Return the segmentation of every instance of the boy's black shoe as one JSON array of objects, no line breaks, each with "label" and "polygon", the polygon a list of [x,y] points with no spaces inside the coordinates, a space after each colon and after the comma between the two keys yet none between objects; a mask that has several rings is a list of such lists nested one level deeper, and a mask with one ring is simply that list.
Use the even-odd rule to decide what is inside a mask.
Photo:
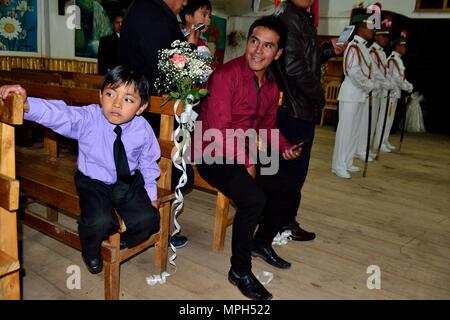
[{"label": "boy's black shoe", "polygon": [[91,259],[85,258],[82,254],[82,258],[88,270],[91,274],[96,274],[101,272],[103,268],[103,262],[101,256]]},{"label": "boy's black shoe", "polygon": [[272,299],[272,294],[265,289],[265,288],[254,275],[251,271],[243,274],[239,274],[235,273],[231,268],[228,274],[229,283],[236,285],[243,295],[251,299],[258,300],[268,300]]},{"label": "boy's black shoe", "polygon": [[169,238],[170,245],[171,244],[176,248],[178,249],[183,247],[186,246],[187,242],[188,242],[188,238],[184,236],[179,234],[176,234],[172,236]]}]

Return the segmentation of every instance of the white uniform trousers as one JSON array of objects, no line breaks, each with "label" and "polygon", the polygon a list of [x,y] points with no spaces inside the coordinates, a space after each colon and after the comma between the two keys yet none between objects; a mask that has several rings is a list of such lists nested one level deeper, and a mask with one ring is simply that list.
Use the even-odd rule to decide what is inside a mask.
[{"label": "white uniform trousers", "polygon": [[[384,146],[388,140],[389,136],[393,123],[395,115],[397,103],[398,99],[392,97],[390,100],[391,102],[389,107],[388,105],[388,117],[387,115],[385,130],[383,136],[383,141]],[[378,119],[378,123],[373,147],[378,150],[379,143],[381,138],[381,134],[384,118],[385,112],[386,110],[387,98],[383,98],[381,103],[381,107]]]},{"label": "white uniform trousers", "polygon": [[[368,103],[363,109],[361,113],[361,117],[360,122],[361,120],[360,130],[358,133],[358,139],[356,153],[355,155],[365,156],[367,144],[368,125],[369,107]],[[372,145],[374,135],[376,126],[378,119],[379,110],[380,106],[378,95],[374,95],[372,98],[372,107],[371,130],[371,137],[370,144]]]},{"label": "white uniform trousers", "polygon": [[345,171],[353,165],[353,157],[356,151],[357,143],[357,136],[361,122],[361,114],[364,108],[367,107],[367,102],[359,103],[361,102],[353,102],[339,101],[339,120],[337,129],[333,154],[332,169],[336,171]]}]

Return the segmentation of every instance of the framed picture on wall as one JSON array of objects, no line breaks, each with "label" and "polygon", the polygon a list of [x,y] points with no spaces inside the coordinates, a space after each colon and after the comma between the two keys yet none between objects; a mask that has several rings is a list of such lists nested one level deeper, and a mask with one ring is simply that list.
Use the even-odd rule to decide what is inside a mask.
[{"label": "framed picture on wall", "polygon": [[75,35],[75,56],[91,58],[97,58],[99,39],[103,36],[108,35],[113,33],[110,17],[121,10],[121,4],[116,0],[77,0],[76,5],[80,8],[81,14],[81,29],[77,29]]},{"label": "framed picture on wall", "polygon": [[8,51],[6,52],[25,53],[30,54],[39,52],[39,29],[38,20],[39,4],[37,0],[0,0],[0,52]]},{"label": "framed picture on wall", "polygon": [[422,11],[427,12],[427,11],[431,12],[450,11],[450,1],[448,0],[416,0],[416,11]]}]

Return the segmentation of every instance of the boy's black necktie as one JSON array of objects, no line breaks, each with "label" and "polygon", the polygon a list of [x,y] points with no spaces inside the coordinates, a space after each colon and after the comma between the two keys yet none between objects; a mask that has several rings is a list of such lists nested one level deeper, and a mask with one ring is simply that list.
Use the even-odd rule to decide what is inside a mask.
[{"label": "boy's black necktie", "polygon": [[117,136],[114,143],[114,159],[116,167],[117,174],[117,178],[119,181],[128,182],[131,176],[129,167],[125,150],[124,146],[122,142],[121,137],[122,130],[120,126],[116,126],[114,130]]}]

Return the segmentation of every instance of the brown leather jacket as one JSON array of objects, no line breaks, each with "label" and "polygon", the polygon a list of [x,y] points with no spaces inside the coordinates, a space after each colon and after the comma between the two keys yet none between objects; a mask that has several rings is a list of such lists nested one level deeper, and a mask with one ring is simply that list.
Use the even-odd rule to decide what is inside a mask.
[{"label": "brown leather jacket", "polygon": [[281,5],[279,9],[276,13],[287,29],[287,41],[284,52],[278,61],[274,64],[275,73],[281,89],[284,93],[284,105],[287,109],[290,116],[295,118],[299,118],[307,121],[316,122],[325,103],[324,93],[320,81],[320,65],[334,55],[334,50],[332,45],[329,41],[319,47],[317,35],[317,31],[306,11],[297,7],[289,1]]}]

